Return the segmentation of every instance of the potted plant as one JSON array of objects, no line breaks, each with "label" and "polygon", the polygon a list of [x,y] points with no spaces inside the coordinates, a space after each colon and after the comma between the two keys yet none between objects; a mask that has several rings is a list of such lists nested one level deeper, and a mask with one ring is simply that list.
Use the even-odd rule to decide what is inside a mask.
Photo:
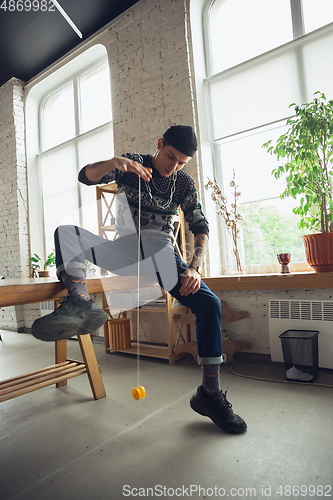
[{"label": "potted plant", "polygon": [[31,262],[32,273],[32,277],[49,277],[49,273],[48,269],[49,267],[53,267],[55,264],[55,254],[53,250],[47,257],[47,258],[44,263],[38,254],[34,253],[32,257],[28,258]]},{"label": "potted plant", "polygon": [[299,228],[312,232],[303,236],[307,261],[317,272],[324,271],[333,271],[333,152],[333,100],[327,100],[325,94],[315,91],[312,101],[299,106],[294,103],[289,106],[295,108],[295,116],[287,120],[288,129],[286,133],[280,136],[274,146],[270,140],[263,145],[272,154],[276,155],[278,160],[283,159],[284,163],[272,171],[275,178],[286,177],[286,188],[280,196],[284,198],[289,196],[298,200],[298,205],[292,211],[300,216]]}]

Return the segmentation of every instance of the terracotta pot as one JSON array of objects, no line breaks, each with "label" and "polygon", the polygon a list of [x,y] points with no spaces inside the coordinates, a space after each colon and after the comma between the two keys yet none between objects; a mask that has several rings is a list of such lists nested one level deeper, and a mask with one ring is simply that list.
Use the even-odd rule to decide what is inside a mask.
[{"label": "terracotta pot", "polygon": [[318,233],[316,234],[305,235],[301,237],[304,241],[306,258],[309,265],[317,272],[333,272],[333,233]]},{"label": "terracotta pot", "polygon": [[38,271],[38,276],[41,277],[49,277],[50,275],[49,276],[49,271],[45,270],[47,271]]}]

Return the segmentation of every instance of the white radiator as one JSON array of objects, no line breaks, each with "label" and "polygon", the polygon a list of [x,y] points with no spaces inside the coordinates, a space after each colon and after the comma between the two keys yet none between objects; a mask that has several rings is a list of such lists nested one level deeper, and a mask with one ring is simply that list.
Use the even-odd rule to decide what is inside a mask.
[{"label": "white radiator", "polygon": [[269,333],[271,357],[272,361],[282,362],[284,361],[281,343],[280,334],[287,330],[315,330],[319,331],[318,341],[319,349],[319,366],[325,368],[333,369],[333,301],[288,300],[277,300],[271,299],[269,302]]}]

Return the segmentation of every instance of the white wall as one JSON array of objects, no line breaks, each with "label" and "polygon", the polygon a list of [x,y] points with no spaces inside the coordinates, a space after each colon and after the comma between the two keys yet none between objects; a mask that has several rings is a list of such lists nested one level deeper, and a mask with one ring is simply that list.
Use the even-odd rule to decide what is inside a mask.
[{"label": "white wall", "polygon": [[27,193],[25,147],[24,113],[23,100],[23,82],[13,78],[0,88],[0,107],[1,111],[0,134],[0,196],[2,207],[0,214],[0,229],[2,237],[0,239],[0,273],[6,277],[23,277],[28,276],[28,263],[26,259],[26,253],[28,249],[28,240],[27,223],[28,219],[27,208]]},{"label": "white wall", "polygon": [[[14,278],[27,277],[29,273],[28,256],[29,252],[28,233],[27,190],[25,148],[24,114],[23,95],[23,83],[14,77],[0,88],[0,107],[1,111],[0,128],[0,253],[0,274],[6,278]],[[2,326],[20,329],[24,327],[24,315],[22,306],[16,306],[0,310],[0,321]]]},{"label": "white wall", "polygon": [[[265,354],[270,354],[269,339],[269,299],[282,300],[290,300],[294,299],[299,300],[333,300],[333,288],[326,289],[286,290],[258,290],[248,291],[246,290],[217,292],[216,295],[221,299],[227,301],[230,307],[235,310],[249,311],[249,317],[234,323],[226,325],[225,329],[230,336],[235,340],[240,340],[252,343],[250,352]],[[313,328],[310,325],[309,329]]]}]

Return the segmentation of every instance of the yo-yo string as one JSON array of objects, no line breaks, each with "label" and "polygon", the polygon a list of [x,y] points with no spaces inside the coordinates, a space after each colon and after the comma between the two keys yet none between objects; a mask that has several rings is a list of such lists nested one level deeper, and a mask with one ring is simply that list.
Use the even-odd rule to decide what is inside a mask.
[{"label": "yo-yo string", "polygon": [[138,190],[138,194],[139,198],[138,203],[138,234],[137,257],[137,316],[137,347],[137,382],[138,388],[140,385],[140,357],[139,338],[140,316],[140,295],[139,291],[140,287],[140,252],[141,230],[141,180],[139,175],[138,177],[139,183]]}]

